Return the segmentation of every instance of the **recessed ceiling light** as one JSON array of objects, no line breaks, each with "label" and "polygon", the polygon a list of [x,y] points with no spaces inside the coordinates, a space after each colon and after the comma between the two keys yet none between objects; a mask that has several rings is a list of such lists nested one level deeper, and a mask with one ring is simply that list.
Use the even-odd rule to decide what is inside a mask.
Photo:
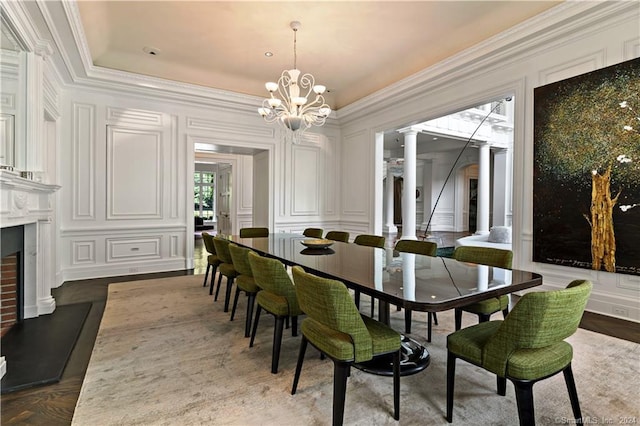
[{"label": "recessed ceiling light", "polygon": [[272,57],[273,55],[273,53],[268,51],[263,54],[267,57]]},{"label": "recessed ceiling light", "polygon": [[161,53],[160,49],[155,48],[155,47],[146,46],[141,50],[146,53],[152,56],[157,56]]}]

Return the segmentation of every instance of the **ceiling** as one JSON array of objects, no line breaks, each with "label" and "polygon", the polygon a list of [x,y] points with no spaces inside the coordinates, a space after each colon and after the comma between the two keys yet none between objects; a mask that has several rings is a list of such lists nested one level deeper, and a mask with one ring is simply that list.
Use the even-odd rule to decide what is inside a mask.
[{"label": "ceiling", "polygon": [[[300,21],[302,25],[297,35],[297,65],[300,70],[314,75],[317,83],[328,87],[327,101],[333,109],[339,109],[478,43],[560,3],[556,1],[284,1],[79,1],[78,7],[94,65],[263,97],[267,95],[264,85],[265,81],[276,81],[284,69],[293,68],[293,32],[289,26],[291,21]],[[274,56],[266,57],[264,52],[272,52]]]}]

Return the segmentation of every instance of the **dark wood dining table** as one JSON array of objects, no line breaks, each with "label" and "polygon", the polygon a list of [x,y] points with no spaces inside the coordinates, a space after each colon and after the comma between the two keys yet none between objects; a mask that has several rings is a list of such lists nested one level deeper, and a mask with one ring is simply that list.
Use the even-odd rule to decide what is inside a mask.
[{"label": "dark wood dining table", "polygon": [[[297,265],[316,275],[341,281],[348,287],[379,300],[378,319],[388,324],[390,317],[390,304],[415,311],[436,312],[447,310],[490,298],[542,285],[542,277],[538,274],[526,271],[505,269],[457,261],[451,258],[428,256],[398,252],[390,248],[377,248],[335,241],[325,248],[310,248],[304,245],[312,239],[299,234],[274,233],[262,238],[241,238],[237,235],[227,237],[235,243],[251,249],[262,255],[275,258],[290,266]],[[413,374],[426,368],[431,360],[425,347],[403,335],[403,356],[402,375]],[[388,362],[381,364],[359,366],[364,370],[377,374],[391,375]]]}]

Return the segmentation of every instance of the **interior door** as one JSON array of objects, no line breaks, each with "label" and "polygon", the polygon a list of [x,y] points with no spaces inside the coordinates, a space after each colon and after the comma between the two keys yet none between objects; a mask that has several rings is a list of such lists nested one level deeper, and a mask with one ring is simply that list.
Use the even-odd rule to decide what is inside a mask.
[{"label": "interior door", "polygon": [[218,234],[228,235],[232,235],[231,207],[232,185],[232,168],[231,164],[220,164],[218,171],[217,202],[218,210],[217,216],[218,230]]}]

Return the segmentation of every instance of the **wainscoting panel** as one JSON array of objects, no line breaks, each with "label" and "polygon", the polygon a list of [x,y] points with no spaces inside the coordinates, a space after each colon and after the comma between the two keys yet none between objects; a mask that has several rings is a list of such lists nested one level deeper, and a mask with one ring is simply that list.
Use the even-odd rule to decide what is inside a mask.
[{"label": "wainscoting panel", "polygon": [[341,182],[342,198],[341,202],[342,208],[342,215],[350,217],[368,217],[370,214],[371,180],[369,162],[373,157],[371,151],[373,148],[373,143],[367,139],[368,132],[363,130],[350,135],[346,135],[342,147],[342,178]]},{"label": "wainscoting panel", "polygon": [[[142,130],[111,126],[107,126],[107,220],[150,218],[161,218],[162,161],[161,149],[162,145],[162,131]],[[139,176],[147,176],[143,180]]]},{"label": "wainscoting panel", "polygon": [[120,238],[116,239],[106,238],[106,251],[107,255],[106,262],[119,262],[127,260],[152,259],[159,259],[161,255],[160,251],[162,236],[160,235],[143,238]]},{"label": "wainscoting panel", "polygon": [[603,49],[582,57],[574,58],[564,63],[556,64],[552,67],[540,70],[539,75],[539,80],[541,85],[544,85],[559,81],[578,75],[592,71],[603,67],[605,63],[606,52]]},{"label": "wainscoting panel", "polygon": [[73,205],[72,214],[73,220],[95,220],[95,180],[96,160],[95,156],[96,134],[96,105],[76,103],[73,106],[73,138],[72,142],[73,158],[72,166],[73,170]]},{"label": "wainscoting panel", "polygon": [[159,126],[163,124],[163,114],[158,112],[138,109],[111,107],[107,107],[107,121],[111,123],[124,124],[144,125],[151,126]]},{"label": "wainscoting panel", "polygon": [[86,264],[93,264],[96,262],[95,253],[95,241],[72,241],[72,248],[73,256],[72,263],[73,265]]},{"label": "wainscoting panel", "polygon": [[321,152],[317,146],[296,146],[292,151],[293,158],[292,171],[292,181],[291,216],[308,215],[320,215],[319,204],[320,206],[321,193],[320,189],[322,184],[320,167],[321,159]]}]

